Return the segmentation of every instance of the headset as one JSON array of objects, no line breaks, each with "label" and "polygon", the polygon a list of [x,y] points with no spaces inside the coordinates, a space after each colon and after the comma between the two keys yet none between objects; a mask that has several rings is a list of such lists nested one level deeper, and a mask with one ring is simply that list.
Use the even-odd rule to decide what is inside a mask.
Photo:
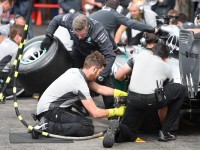
[{"label": "headset", "polygon": [[144,19],[145,21],[144,14],[144,6],[143,5],[139,5],[139,9],[142,19]]},{"label": "headset", "polygon": [[[138,5],[139,9],[139,11],[141,18],[145,21],[145,25],[146,23],[144,15],[145,11],[144,10],[144,6],[140,4],[141,5],[137,4],[136,5]],[[130,2],[127,8],[130,9],[131,5],[135,5],[135,4],[134,2]]]},{"label": "headset", "polygon": [[158,43],[162,43],[162,41],[159,37],[158,39],[158,36],[154,35],[156,34],[144,32],[143,35],[143,36],[140,40],[140,42],[142,46],[146,46],[148,44],[152,42]]}]

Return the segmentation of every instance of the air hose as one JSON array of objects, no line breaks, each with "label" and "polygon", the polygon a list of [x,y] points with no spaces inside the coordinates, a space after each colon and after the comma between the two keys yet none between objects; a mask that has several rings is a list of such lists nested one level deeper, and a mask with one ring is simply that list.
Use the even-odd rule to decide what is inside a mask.
[{"label": "air hose", "polygon": [[16,57],[13,64],[12,63],[11,71],[10,71],[5,83],[0,94],[0,102],[5,103],[6,99],[5,98],[4,93],[7,87],[12,79],[13,78],[14,87],[13,85],[14,102],[14,106],[16,114],[18,118],[22,123],[22,124],[28,128],[28,130],[37,132],[39,134],[46,137],[51,137],[63,139],[70,140],[86,140],[96,138],[101,136],[106,132],[104,131],[100,132],[91,136],[79,137],[72,137],[57,135],[46,132],[36,129],[31,125],[28,124],[22,117],[18,108],[17,98],[16,94],[17,90],[16,84],[16,80],[18,76],[18,72],[20,61],[22,57],[23,50],[26,43],[26,39],[28,32],[28,26],[30,19],[30,18],[32,11],[33,1],[35,0],[30,0],[29,7],[26,19],[26,23],[24,27],[24,31],[21,42],[18,49]]}]

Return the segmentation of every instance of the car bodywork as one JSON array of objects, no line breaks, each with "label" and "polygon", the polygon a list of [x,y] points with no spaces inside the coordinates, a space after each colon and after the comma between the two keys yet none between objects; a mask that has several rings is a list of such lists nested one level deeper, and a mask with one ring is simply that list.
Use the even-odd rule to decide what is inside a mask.
[{"label": "car bodywork", "polygon": [[[26,88],[30,91],[34,93],[43,93],[46,88],[60,75],[64,72],[71,67],[71,61],[69,53],[63,45],[58,38],[55,37],[53,43],[48,51],[44,51],[40,50],[40,45],[44,37],[45,36],[41,36],[32,39],[28,41],[25,47],[21,62],[19,68],[19,79],[22,84]],[[172,49],[168,62],[171,67],[173,74],[174,78],[174,82],[179,83],[188,86],[189,92],[190,101],[186,103],[186,111],[192,112],[193,108],[197,108],[200,109],[200,105],[197,105],[196,101],[199,103],[198,93],[199,79],[199,53],[198,49],[200,46],[200,40],[194,38],[192,31],[181,30],[180,38],[179,36],[179,29],[174,26],[167,26],[162,26],[162,31],[168,32],[168,37],[165,41]],[[123,55],[117,55],[116,59],[113,66],[111,75],[113,75],[119,67],[126,63],[133,55],[136,55],[141,52],[147,50],[147,49],[139,45],[137,46],[129,46],[121,47],[125,54]],[[175,42],[180,39],[179,45]],[[126,86],[125,84],[121,86]],[[192,106],[194,101],[194,106]]]}]

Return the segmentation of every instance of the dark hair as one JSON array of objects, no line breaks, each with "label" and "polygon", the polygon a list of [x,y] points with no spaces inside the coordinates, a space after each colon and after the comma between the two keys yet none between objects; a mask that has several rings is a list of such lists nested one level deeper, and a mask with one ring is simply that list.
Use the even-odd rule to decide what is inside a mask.
[{"label": "dark hair", "polygon": [[10,32],[10,36],[11,38],[15,38],[15,37],[17,34],[22,37],[24,30],[24,26],[19,25],[15,25],[15,24],[11,27]]},{"label": "dark hair", "polygon": [[130,5],[128,4],[133,0],[120,0],[120,5],[125,8],[126,8]]},{"label": "dark hair", "polygon": [[188,17],[183,13],[180,13],[178,16],[177,20],[183,23],[187,22],[188,21]]},{"label": "dark hair", "polygon": [[106,60],[104,56],[104,54],[103,56],[100,52],[96,51],[94,52],[93,52],[89,55],[86,57],[84,64],[84,68],[88,69],[89,68],[93,66],[97,66],[99,69],[106,66]]},{"label": "dark hair", "polygon": [[158,38],[155,34],[151,33],[146,33],[145,31],[144,35],[144,39],[145,37],[146,43],[150,44],[148,43],[157,43],[158,42]]},{"label": "dark hair", "polygon": [[118,5],[119,7],[120,1],[121,0],[107,0],[106,5],[105,3],[106,7],[109,7],[113,9],[117,9]]},{"label": "dark hair", "polygon": [[158,43],[154,45],[152,49],[153,54],[158,56],[162,58],[162,59],[167,58],[169,57],[170,49],[167,45],[160,43]]}]

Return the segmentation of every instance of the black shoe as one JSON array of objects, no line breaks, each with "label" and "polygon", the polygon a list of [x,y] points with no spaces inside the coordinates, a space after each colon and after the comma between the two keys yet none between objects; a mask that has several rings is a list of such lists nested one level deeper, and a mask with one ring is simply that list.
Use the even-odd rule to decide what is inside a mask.
[{"label": "black shoe", "polygon": [[[40,120],[40,122],[34,126],[34,130],[35,129],[43,131],[46,131],[48,127],[48,119],[47,119],[44,117],[43,116]],[[40,133],[39,133],[36,131],[32,130],[32,138],[34,139],[38,139]]]},{"label": "black shoe", "polygon": [[161,141],[166,142],[172,140],[176,140],[176,136],[171,134],[168,132],[164,134],[162,131],[159,131],[159,136],[158,141]]},{"label": "black shoe", "polygon": [[103,141],[103,146],[106,148],[110,148],[114,145],[115,141],[115,135],[119,127],[119,121],[117,120],[112,120],[111,119],[110,124],[109,128],[108,128],[106,133],[105,134]]}]

